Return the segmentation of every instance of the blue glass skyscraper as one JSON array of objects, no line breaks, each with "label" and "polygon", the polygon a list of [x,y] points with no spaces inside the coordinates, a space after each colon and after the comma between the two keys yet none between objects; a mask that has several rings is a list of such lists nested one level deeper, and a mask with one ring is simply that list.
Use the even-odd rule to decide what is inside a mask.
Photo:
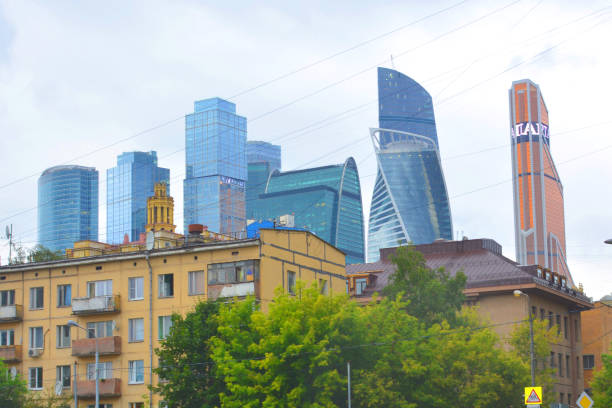
[{"label": "blue glass skyscraper", "polygon": [[378,169],[370,212],[368,236],[368,261],[373,262],[379,260],[379,249],[412,243],[417,244],[430,243],[439,238],[452,239],[452,223],[447,191],[441,165],[434,114],[431,96],[420,84],[401,73],[392,69],[378,68],[379,118],[379,128],[370,130],[377,158]]},{"label": "blue glass skyscraper", "polygon": [[247,141],[247,148],[248,177],[246,185],[246,219],[255,219],[254,210],[258,196],[264,192],[270,174],[275,170],[281,170],[281,147],[267,142],[259,141]]},{"label": "blue glass skyscraper", "polygon": [[147,198],[154,194],[154,183],[163,182],[169,183],[169,169],[158,167],[156,151],[142,152],[125,152],[117,157],[117,166],[107,170],[107,211],[106,242],[114,244],[123,242],[126,233],[130,242],[139,239],[140,234],[145,232],[145,226],[147,222]]},{"label": "blue glass skyscraper", "polygon": [[245,194],[245,186],[247,178],[246,145],[247,130],[245,117],[237,115],[235,104],[219,98],[213,98],[194,102],[194,112],[185,116],[186,177],[184,184],[184,227],[186,232],[188,224],[203,224],[208,226],[210,230],[225,234],[240,235],[246,231]]},{"label": "blue glass skyscraper", "polygon": [[62,250],[73,247],[74,242],[82,240],[98,240],[98,172],[95,168],[71,165],[53,167],[44,171],[38,181],[38,243],[53,251]]},{"label": "blue glass skyscraper", "polygon": [[253,204],[254,220],[277,220],[284,215],[294,215],[295,227],[307,229],[346,253],[348,263],[364,263],[365,250],[362,201],[359,178],[356,164],[353,158],[349,158],[342,164],[285,172],[274,171],[267,181],[264,191]]}]

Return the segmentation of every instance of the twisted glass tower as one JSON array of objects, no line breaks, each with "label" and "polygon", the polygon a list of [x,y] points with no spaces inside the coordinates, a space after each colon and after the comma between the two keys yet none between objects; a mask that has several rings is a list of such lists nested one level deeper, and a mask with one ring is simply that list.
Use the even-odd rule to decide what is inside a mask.
[{"label": "twisted glass tower", "polygon": [[378,169],[370,211],[368,234],[368,263],[379,260],[379,249],[412,243],[417,244],[430,243],[439,238],[452,239],[452,221],[446,186],[440,160],[435,120],[431,96],[420,84],[395,70],[378,67],[379,119],[379,128],[369,129],[377,158]]}]

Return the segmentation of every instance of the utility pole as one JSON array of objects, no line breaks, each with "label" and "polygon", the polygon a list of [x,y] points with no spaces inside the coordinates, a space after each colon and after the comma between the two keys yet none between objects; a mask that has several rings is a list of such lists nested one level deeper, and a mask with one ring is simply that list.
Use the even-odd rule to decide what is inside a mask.
[{"label": "utility pole", "polygon": [[347,364],[348,385],[348,408],[351,408],[351,386],[350,367],[350,361],[348,361]]}]

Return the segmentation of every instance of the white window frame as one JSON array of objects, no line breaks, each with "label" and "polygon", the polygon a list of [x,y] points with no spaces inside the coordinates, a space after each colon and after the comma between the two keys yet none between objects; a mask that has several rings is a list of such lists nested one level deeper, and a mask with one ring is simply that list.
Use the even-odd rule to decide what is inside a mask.
[{"label": "white window frame", "polygon": [[[112,362],[108,361],[106,362],[99,362],[98,365],[99,379],[109,379],[113,378]],[[95,380],[95,363],[87,363],[87,371],[86,375],[88,380]]]},{"label": "white window frame", "polygon": [[[192,271],[188,273],[188,295],[201,295],[205,294],[205,274],[203,270],[201,271]],[[201,287],[198,287],[197,282],[198,284],[198,277],[200,277],[199,281],[201,282]]]},{"label": "white window frame", "polygon": [[128,367],[129,375],[128,384],[144,384],[144,360],[130,360],[128,363]]},{"label": "white window frame", "polygon": [[[158,277],[158,297],[163,298],[174,297],[174,274],[170,273],[168,274],[160,274]],[[168,276],[170,276],[171,283],[166,282]]]},{"label": "white window frame", "polygon": [[0,306],[11,306],[15,305],[15,291],[16,290],[13,289],[9,290],[4,290],[0,291]]},{"label": "white window frame", "polygon": [[44,349],[44,335],[42,326],[38,326],[34,327],[29,327],[29,350],[36,349]]},{"label": "white window frame", "polygon": [[[57,325],[57,329],[56,332],[57,336],[56,347],[59,348],[67,348],[71,347],[71,337],[70,326],[66,325]],[[67,332],[67,337],[66,335]]]},{"label": "white window frame", "polygon": [[[87,325],[88,334],[88,338],[96,338],[111,337],[115,326],[113,321],[100,321],[98,322],[88,322]],[[90,336],[93,331],[94,337]]]},{"label": "white window frame", "polygon": [[287,274],[287,289],[289,294],[294,295],[296,294],[296,289],[297,273],[293,271],[288,271]]},{"label": "white window frame", "polygon": [[[30,310],[39,310],[44,309],[44,287],[31,287],[29,292],[30,294],[30,301],[29,306]],[[40,296],[40,301],[38,300]],[[40,304],[40,306],[37,305]]]},{"label": "white window frame", "polygon": [[70,388],[71,386],[71,370],[70,372],[71,366],[69,365],[59,365],[61,366],[56,366],[56,378],[57,382],[61,382],[63,387]]},{"label": "white window frame", "polygon": [[128,342],[140,342],[144,341],[144,318],[134,318],[128,320],[129,331]]},{"label": "white window frame", "polygon": [[129,408],[144,408],[144,402],[130,402],[129,404]]},{"label": "white window frame", "polygon": [[15,340],[14,329],[1,329],[0,332],[0,346],[11,346],[15,345]]},{"label": "white window frame", "polygon": [[113,292],[112,287],[112,279],[92,281],[87,282],[87,297],[90,298],[101,296],[112,296]]},{"label": "white window frame", "polygon": [[129,285],[128,290],[128,300],[133,301],[144,300],[144,277],[130,277],[128,280]]},{"label": "white window frame", "polygon": [[[30,367],[28,370],[28,388],[32,390],[43,390],[43,367]],[[32,379],[35,383],[33,387]]]},{"label": "white window frame", "polygon": [[172,318],[171,314],[166,316],[158,316],[158,339],[161,340],[165,339],[168,335],[172,326]]}]

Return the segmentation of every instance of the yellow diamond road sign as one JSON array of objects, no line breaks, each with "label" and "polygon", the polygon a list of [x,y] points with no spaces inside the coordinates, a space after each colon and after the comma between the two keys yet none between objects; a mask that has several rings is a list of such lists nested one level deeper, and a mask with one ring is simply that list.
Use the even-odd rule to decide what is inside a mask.
[{"label": "yellow diamond road sign", "polygon": [[591,398],[587,393],[583,391],[576,402],[579,408],[590,408],[593,406],[594,402]]},{"label": "yellow diamond road sign", "polygon": [[542,404],[542,387],[525,387],[525,404],[528,405],[538,405]]}]

